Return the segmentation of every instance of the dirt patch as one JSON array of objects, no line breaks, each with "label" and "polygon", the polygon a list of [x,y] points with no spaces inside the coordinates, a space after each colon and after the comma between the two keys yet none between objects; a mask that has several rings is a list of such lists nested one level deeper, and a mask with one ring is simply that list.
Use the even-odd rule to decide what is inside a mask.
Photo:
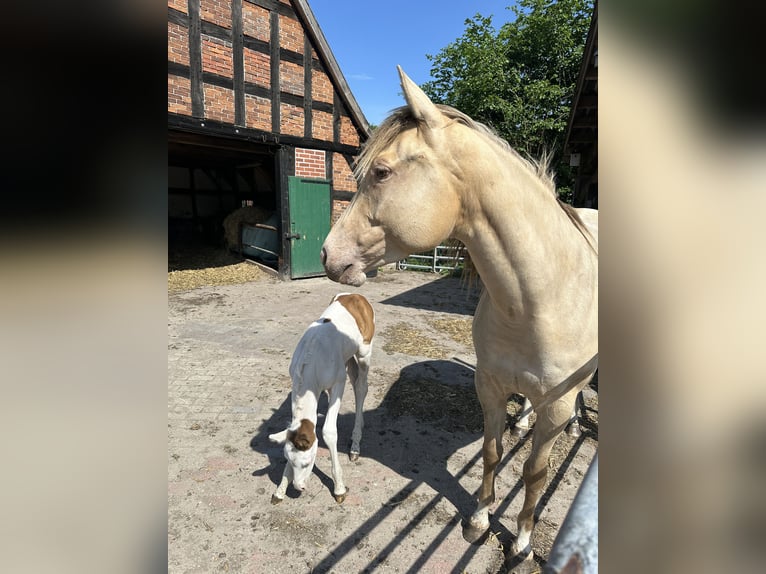
[{"label": "dirt patch", "polygon": [[256,266],[244,261],[242,257],[227,250],[207,247],[199,247],[192,249],[176,249],[168,253],[168,293],[175,293],[206,286],[215,286],[239,284],[255,281],[268,277],[266,273]]},{"label": "dirt patch", "polygon": [[408,323],[400,322],[388,328],[381,334],[382,338],[386,341],[381,348],[388,353],[400,353],[413,356],[417,356],[440,359],[448,357],[449,353],[440,345],[430,338],[422,331],[412,327]]},{"label": "dirt patch", "polygon": [[446,334],[457,343],[464,345],[471,350],[473,349],[472,330],[472,318],[461,318],[457,319],[437,319],[429,320],[428,323],[435,329]]}]

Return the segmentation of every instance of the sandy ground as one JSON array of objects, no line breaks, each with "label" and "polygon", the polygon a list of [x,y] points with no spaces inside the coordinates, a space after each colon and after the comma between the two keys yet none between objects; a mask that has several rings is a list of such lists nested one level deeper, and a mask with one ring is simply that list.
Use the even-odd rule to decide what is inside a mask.
[{"label": "sandy ground", "polygon": [[[171,573],[232,572],[292,574],[306,572],[505,573],[504,556],[516,531],[515,519],[523,495],[520,470],[530,446],[528,439],[517,441],[506,434],[506,448],[497,479],[497,498],[491,518],[491,534],[482,545],[470,545],[462,539],[460,520],[472,511],[481,477],[481,413],[472,384],[475,357],[467,336],[478,295],[462,287],[459,280],[431,274],[385,269],[359,289],[346,288],[322,278],[283,282],[267,277],[244,284],[203,287],[169,295],[168,446],[168,566]],[[288,364],[293,350],[306,326],[322,312],[334,294],[346,290],[365,294],[378,314],[360,460],[352,464],[347,455],[353,419],[353,393],[346,389],[339,419],[339,448],[349,493],[342,506],[333,501],[329,454],[321,441],[316,467],[306,491],[299,495],[291,487],[284,502],[273,507],[269,501],[285,467],[281,447],[268,442],[267,435],[285,428],[290,419]],[[557,442],[533,540],[536,565],[544,564],[557,531],[597,447],[597,394],[588,388],[583,435],[578,440],[564,435]],[[510,425],[520,401],[513,399],[508,402]]]}]

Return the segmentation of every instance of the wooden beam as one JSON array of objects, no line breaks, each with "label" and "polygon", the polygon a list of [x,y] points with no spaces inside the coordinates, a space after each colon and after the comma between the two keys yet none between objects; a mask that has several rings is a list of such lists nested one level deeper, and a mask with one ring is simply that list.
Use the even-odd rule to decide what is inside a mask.
[{"label": "wooden beam", "polygon": [[280,132],[281,103],[280,94],[280,52],[279,23],[279,13],[275,10],[270,11],[270,74],[271,96],[271,118],[272,130],[275,134]]},{"label": "wooden beam", "polygon": [[304,33],[303,72],[304,70],[304,100],[303,104],[304,112],[304,137],[309,138],[312,136],[312,127],[313,123],[312,104],[313,97],[312,92],[312,75],[311,56],[312,47],[308,35]]},{"label": "wooden beam", "polygon": [[189,46],[189,55],[190,83],[192,116],[199,118],[204,117],[204,97],[202,83],[201,31],[200,8],[200,0],[188,0],[189,28],[188,38]]},{"label": "wooden beam", "polygon": [[244,69],[244,41],[242,17],[242,0],[232,0],[231,8],[232,18],[233,79],[235,118],[234,123],[241,126],[246,125],[245,102]]}]

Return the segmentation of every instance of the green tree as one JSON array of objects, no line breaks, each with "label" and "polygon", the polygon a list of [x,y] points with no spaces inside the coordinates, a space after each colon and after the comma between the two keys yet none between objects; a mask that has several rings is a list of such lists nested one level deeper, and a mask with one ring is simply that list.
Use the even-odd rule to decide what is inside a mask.
[{"label": "green tree", "polygon": [[554,153],[553,164],[560,193],[566,194],[571,184],[569,167],[561,155],[569,115],[593,8],[593,0],[519,0],[513,9],[517,20],[505,24],[497,32],[490,19],[479,14],[466,21],[464,34],[435,55],[426,55],[432,63],[431,80],[423,85],[423,89],[435,102],[447,104],[492,127],[518,151],[538,158],[544,153]]}]

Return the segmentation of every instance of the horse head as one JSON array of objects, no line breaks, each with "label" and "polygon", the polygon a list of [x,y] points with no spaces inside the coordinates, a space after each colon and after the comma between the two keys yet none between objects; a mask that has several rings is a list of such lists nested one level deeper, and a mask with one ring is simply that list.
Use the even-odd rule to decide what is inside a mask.
[{"label": "horse head", "polygon": [[453,151],[454,145],[446,146],[447,131],[454,124],[402,70],[398,68],[407,105],[394,111],[376,130],[359,157],[355,170],[359,184],[354,199],[330,232],[321,250],[321,259],[329,278],[339,282],[358,286],[365,282],[365,272],[415,253],[433,248],[450,235],[460,216],[460,198],[458,192],[460,170]]}]

